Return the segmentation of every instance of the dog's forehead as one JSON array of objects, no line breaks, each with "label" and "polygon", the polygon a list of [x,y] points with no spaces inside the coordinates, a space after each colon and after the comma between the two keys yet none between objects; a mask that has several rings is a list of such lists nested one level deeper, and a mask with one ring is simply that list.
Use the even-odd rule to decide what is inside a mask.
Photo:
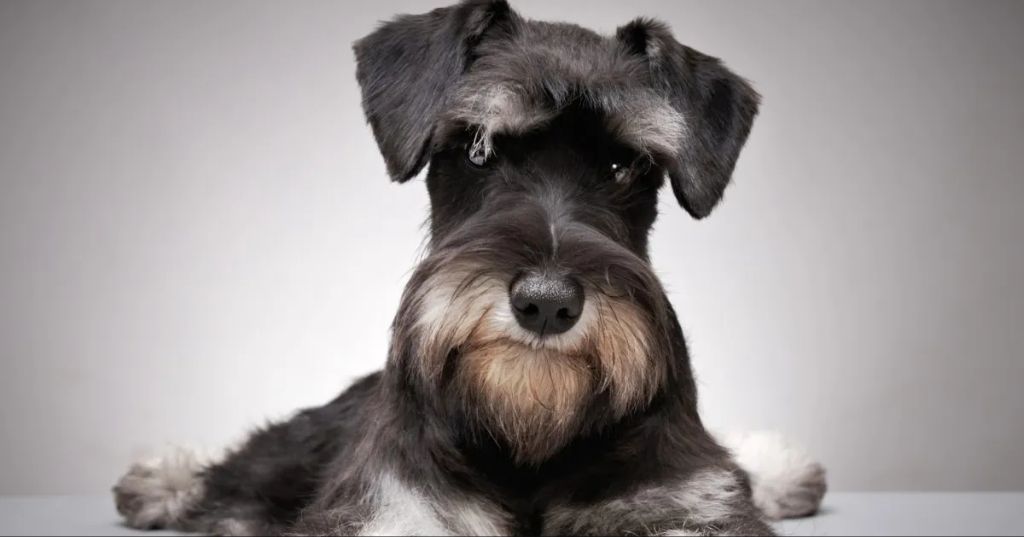
[{"label": "dog's forehead", "polygon": [[485,37],[474,50],[475,60],[458,82],[444,119],[451,125],[471,125],[479,129],[482,140],[490,151],[490,139],[496,134],[522,134],[547,123],[569,107],[580,106],[591,108],[601,113],[610,132],[639,151],[654,155],[674,153],[679,148],[686,130],[683,116],[653,84],[648,63],[619,40],[572,24],[531,21],[518,21],[511,30]]}]

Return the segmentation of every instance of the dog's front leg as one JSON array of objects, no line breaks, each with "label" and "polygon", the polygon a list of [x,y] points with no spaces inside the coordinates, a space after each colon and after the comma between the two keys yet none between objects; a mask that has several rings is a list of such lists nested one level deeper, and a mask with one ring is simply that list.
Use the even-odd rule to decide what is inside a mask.
[{"label": "dog's front leg", "polygon": [[597,502],[580,504],[564,503],[550,508],[545,516],[543,531],[545,535],[573,534],[578,535],[774,535],[772,528],[764,521],[760,512],[752,503],[748,491],[734,472],[722,469],[706,469],[674,482],[670,481]]}]

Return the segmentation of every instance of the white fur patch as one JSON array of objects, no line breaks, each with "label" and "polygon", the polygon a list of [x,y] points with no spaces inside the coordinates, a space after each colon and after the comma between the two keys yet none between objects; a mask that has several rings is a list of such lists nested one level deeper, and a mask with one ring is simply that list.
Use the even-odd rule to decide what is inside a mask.
[{"label": "white fur patch", "polygon": [[507,535],[509,524],[508,517],[496,507],[477,501],[467,500],[465,501],[457,501],[448,508],[450,524],[453,531],[456,535],[473,535],[488,536]]},{"label": "white fur patch", "polygon": [[190,507],[201,499],[203,492],[203,484],[199,474],[204,466],[204,458],[191,451],[180,448],[165,456],[134,464],[114,488],[115,499],[119,511],[125,518],[127,524],[132,527],[142,529],[175,527],[183,521]]},{"label": "white fur patch", "polygon": [[825,469],[801,448],[787,441],[779,433],[763,432],[731,435],[725,438],[725,444],[732,452],[738,464],[750,474],[754,503],[770,518],[777,519],[807,516],[817,512],[827,489]]},{"label": "white fur patch", "polygon": [[495,510],[480,502],[433,498],[428,492],[411,487],[390,473],[383,473],[368,496],[368,500],[374,505],[372,516],[358,534],[368,536],[395,535],[432,535],[436,536],[459,535],[506,535],[503,517]]},{"label": "white fur patch", "polygon": [[373,517],[361,528],[360,535],[374,536],[379,535],[451,535],[448,530],[434,511],[433,506],[422,493],[406,485],[390,474],[384,474],[379,478],[371,495],[375,507]]}]

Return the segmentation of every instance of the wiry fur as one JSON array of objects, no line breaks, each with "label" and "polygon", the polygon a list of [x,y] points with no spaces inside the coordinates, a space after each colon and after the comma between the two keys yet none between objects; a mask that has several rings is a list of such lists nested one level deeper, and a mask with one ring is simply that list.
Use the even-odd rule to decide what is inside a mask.
[{"label": "wiry fur", "polygon": [[[440,143],[455,130],[474,127],[486,152],[493,151],[492,137],[497,133],[520,134],[549,120],[570,104],[581,104],[602,111],[609,127],[626,143],[656,159],[668,171],[677,199],[694,217],[706,217],[721,198],[756,114],[760,97],[747,82],[724,67],[719,60],[677,43],[664,23],[640,18],[620,28],[614,37],[606,37],[574,25],[525,20],[501,2],[471,1],[422,15],[402,17],[357,43],[356,50],[361,59],[357,75],[364,89],[364,106],[393,178],[401,182],[416,174],[429,160],[431,146]],[[406,75],[396,79],[374,68],[390,69],[394,57],[402,58]]]},{"label": "wiry fur", "polygon": [[[512,443],[518,460],[525,461],[544,460],[584,426],[582,411],[597,398],[608,397],[612,413],[619,417],[649,402],[664,373],[664,364],[653,357],[658,350],[650,348],[660,335],[651,331],[649,315],[627,298],[628,288],[617,298],[600,291],[599,273],[586,287],[593,299],[588,301],[575,331],[542,341],[517,326],[508,303],[508,282],[515,277],[515,267],[531,263],[509,255],[495,270],[493,260],[476,264],[466,261],[476,251],[492,252],[515,234],[523,242],[535,237],[538,249],[556,249],[548,229],[549,215],[535,219],[535,212],[549,210],[522,203],[511,196],[497,199],[486,223],[474,223],[437,246],[412,277],[415,283],[422,274],[423,282],[410,285],[402,307],[414,324],[410,327],[397,323],[394,354],[405,355],[404,345],[416,345],[416,365],[424,381],[444,391],[445,386],[466,405],[465,413],[475,413]],[[599,268],[619,255],[621,267],[633,266],[644,287],[658,289],[656,280],[635,255],[607,243],[598,232],[575,223],[558,230],[565,253],[583,263],[585,254],[606,256]],[[466,366],[457,371],[454,383],[442,376],[455,348]],[[526,207],[523,214],[497,206]]]},{"label": "wiry fur", "polygon": [[199,474],[204,464],[199,456],[190,450],[177,449],[165,456],[151,459],[133,465],[114,488],[118,511],[130,526],[141,529],[177,526],[185,521],[190,508],[197,503],[204,493],[204,484]]},{"label": "wiry fur", "polygon": [[640,526],[649,535],[675,534],[681,531],[691,535],[712,535],[728,531],[736,535],[758,534],[765,528],[755,514],[746,509],[746,491],[741,477],[727,470],[702,470],[687,478],[646,489],[581,509],[558,506],[551,509],[551,525],[557,535],[607,535],[628,534]]},{"label": "wiry fur", "polygon": [[740,465],[750,474],[754,502],[768,518],[777,519],[803,517],[816,513],[827,490],[826,475],[824,467],[813,459],[804,449],[783,438],[780,434],[771,432],[753,432],[726,436],[724,442]]},{"label": "wiry fur", "polygon": [[[364,108],[392,179],[406,181],[429,163],[426,181],[431,200],[429,250],[410,278],[394,321],[391,347],[384,370],[361,380],[330,403],[257,432],[221,462],[169,472],[158,467],[134,467],[115,489],[119,508],[130,525],[219,533],[348,534],[771,534],[756,500],[772,515],[796,513],[793,502],[766,501],[759,491],[777,491],[776,497],[803,496],[802,481],[752,480],[704,428],[697,412],[696,389],[682,330],[648,258],[647,236],[656,217],[657,193],[668,174],[679,202],[695,217],[705,217],[721,197],[757,110],[758,94],[717,60],[677,43],[663,24],[638,19],[606,37],[572,25],[526,21],[501,1],[470,0],[425,14],[397,17],[354,45]],[[519,326],[508,293],[524,274],[549,274],[572,281],[586,299],[573,326],[563,333],[543,336]]]},{"label": "wiry fur", "polygon": [[631,51],[620,40],[604,37],[572,25],[537,22],[525,23],[517,18],[507,22],[512,27],[499,38],[485,40],[474,51],[477,57],[472,68],[453,88],[450,105],[442,116],[448,126],[474,125],[479,127],[487,150],[492,151],[490,140],[496,133],[523,133],[548,121],[569,104],[580,102],[605,112],[610,130],[642,152],[671,157],[685,141],[686,125],[682,111],[672,107],[668,96],[653,89],[652,71],[646,58]]}]

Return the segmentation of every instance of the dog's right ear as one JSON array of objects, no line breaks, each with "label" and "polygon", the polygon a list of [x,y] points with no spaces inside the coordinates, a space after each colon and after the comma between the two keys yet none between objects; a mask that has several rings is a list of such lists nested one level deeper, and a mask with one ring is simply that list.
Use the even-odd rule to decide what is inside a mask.
[{"label": "dog's right ear", "polygon": [[429,150],[437,119],[451,89],[468,65],[473,46],[492,24],[509,16],[510,8],[504,0],[465,0],[459,4],[434,10],[424,14],[399,16],[353,44],[358,66],[356,76],[361,88],[363,108],[393,181],[403,182],[416,175],[431,157]]}]

